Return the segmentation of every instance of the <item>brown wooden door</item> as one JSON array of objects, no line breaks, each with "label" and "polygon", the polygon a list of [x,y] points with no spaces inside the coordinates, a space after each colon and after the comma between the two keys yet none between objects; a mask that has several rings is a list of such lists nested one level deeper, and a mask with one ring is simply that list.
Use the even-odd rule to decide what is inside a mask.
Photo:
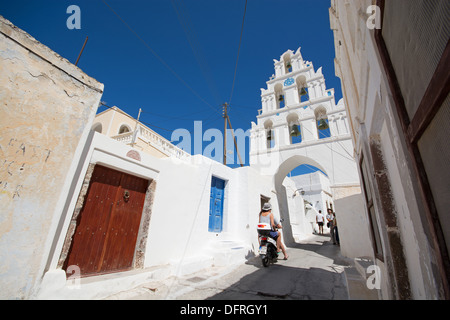
[{"label": "brown wooden door", "polygon": [[79,215],[69,254],[64,267],[76,264],[79,268],[82,276],[129,270],[132,267],[136,244],[147,187],[149,182],[144,179],[101,166],[97,164],[94,170],[83,208]]}]

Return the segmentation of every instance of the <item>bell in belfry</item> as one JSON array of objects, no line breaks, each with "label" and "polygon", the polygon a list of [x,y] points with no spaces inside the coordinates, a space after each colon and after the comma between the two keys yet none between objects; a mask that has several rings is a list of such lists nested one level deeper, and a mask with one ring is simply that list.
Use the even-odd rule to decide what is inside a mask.
[{"label": "bell in belfry", "polygon": [[270,140],[268,141],[272,140],[272,132],[273,131],[269,130],[267,132],[267,140]]},{"label": "bell in belfry", "polygon": [[305,88],[303,87],[302,87],[300,92],[300,96],[304,96],[308,94]]},{"label": "bell in belfry", "polygon": [[329,126],[325,119],[323,119],[319,120],[319,122],[318,129],[320,130],[324,130],[329,129]]},{"label": "bell in belfry", "polygon": [[291,126],[290,135],[293,137],[297,137],[301,135],[301,133],[299,129],[299,126],[295,124]]}]

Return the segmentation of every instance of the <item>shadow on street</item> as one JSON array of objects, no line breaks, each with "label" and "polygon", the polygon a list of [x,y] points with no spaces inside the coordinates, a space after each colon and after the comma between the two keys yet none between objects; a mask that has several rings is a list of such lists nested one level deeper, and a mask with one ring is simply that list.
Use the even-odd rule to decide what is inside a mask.
[{"label": "shadow on street", "polygon": [[348,265],[347,261],[340,254],[339,247],[332,244],[329,240],[329,236],[323,235],[316,235],[306,241],[292,244],[287,247],[289,260],[282,260],[282,253],[277,263],[271,265],[267,268],[263,267],[259,257],[253,257],[246,262],[248,269],[251,265],[253,271],[242,276],[226,289],[208,298],[213,300],[244,299],[248,300],[259,299],[283,299],[314,300],[318,299],[325,300],[336,300],[348,299],[348,295],[344,273],[344,267]]}]

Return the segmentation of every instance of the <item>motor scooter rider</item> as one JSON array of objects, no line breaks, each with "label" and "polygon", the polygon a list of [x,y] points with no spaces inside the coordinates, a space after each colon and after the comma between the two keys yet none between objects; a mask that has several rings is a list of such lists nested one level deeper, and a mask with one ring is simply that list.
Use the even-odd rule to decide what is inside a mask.
[{"label": "motor scooter rider", "polygon": [[270,237],[276,240],[277,244],[277,252],[278,252],[282,251],[284,255],[284,260],[287,260],[289,256],[287,255],[286,250],[281,240],[280,233],[277,229],[281,229],[282,227],[281,223],[277,220],[275,218],[272,212],[271,211],[272,207],[269,203],[265,203],[259,216],[259,222],[262,223],[266,223],[271,225],[272,231],[270,231]]}]

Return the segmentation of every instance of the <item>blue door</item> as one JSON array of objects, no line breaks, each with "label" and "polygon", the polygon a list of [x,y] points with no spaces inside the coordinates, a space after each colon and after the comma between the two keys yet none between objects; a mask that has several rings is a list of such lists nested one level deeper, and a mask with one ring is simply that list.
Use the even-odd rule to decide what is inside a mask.
[{"label": "blue door", "polygon": [[221,232],[223,227],[223,205],[224,195],[225,181],[212,176],[210,199],[209,221],[208,232]]}]

